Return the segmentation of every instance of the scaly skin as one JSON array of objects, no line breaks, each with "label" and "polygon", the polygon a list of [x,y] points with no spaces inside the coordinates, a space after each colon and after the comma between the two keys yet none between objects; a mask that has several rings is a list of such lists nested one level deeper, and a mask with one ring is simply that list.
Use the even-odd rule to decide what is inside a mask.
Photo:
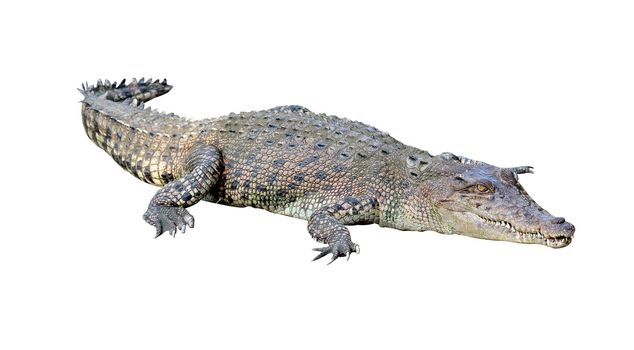
[{"label": "scaly skin", "polygon": [[316,114],[301,106],[284,106],[262,111],[233,114],[214,119],[191,120],[145,108],[142,103],[168,92],[172,88],[165,82],[140,79],[127,85],[99,81],[97,86],[83,86],[82,114],[85,130],[90,139],[112,156],[119,165],[141,180],[162,187],[151,201],[143,218],[156,228],[156,236],[168,231],[172,235],[194,225],[194,218],[184,209],[202,200],[239,207],[250,206],[306,220],[311,237],[325,244],[316,259],[332,253],[332,260],[360,251],[358,245],[353,243],[346,225],[372,224],[404,230],[431,230],[448,234],[455,233],[479,238],[541,244],[553,247],[564,247],[571,242],[575,227],[562,218],[554,217],[535,203],[519,184],[516,175],[532,171],[530,167],[500,168],[447,153],[436,156],[399,142],[387,134],[362,123],[323,114]]}]

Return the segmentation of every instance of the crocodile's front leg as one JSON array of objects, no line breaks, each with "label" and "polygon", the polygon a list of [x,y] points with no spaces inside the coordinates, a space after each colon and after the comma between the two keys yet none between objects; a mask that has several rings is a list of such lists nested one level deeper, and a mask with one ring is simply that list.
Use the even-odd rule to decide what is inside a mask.
[{"label": "crocodile's front leg", "polygon": [[200,144],[194,147],[187,158],[185,166],[185,174],[179,179],[169,183],[158,191],[152,199],[147,210],[143,216],[144,220],[156,228],[156,238],[166,231],[175,237],[177,228],[184,233],[187,226],[194,227],[194,218],[185,208],[192,206],[205,197],[220,179],[222,166],[222,158],[219,150],[213,145]]},{"label": "crocodile's front leg", "polygon": [[360,253],[359,245],[352,242],[349,231],[344,225],[367,224],[378,222],[378,203],[376,199],[369,197],[346,197],[334,204],[332,204],[321,208],[313,213],[309,219],[308,224],[308,230],[312,237],[319,242],[328,244],[328,246],[313,249],[320,252],[313,260],[319,259],[328,254],[332,254],[332,259],[329,264],[339,257],[346,256],[349,258],[351,252]]}]

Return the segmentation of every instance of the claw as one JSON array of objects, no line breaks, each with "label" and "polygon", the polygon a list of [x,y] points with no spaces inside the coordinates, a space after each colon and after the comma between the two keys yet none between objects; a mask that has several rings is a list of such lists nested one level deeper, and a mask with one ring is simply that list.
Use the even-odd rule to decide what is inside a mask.
[{"label": "claw", "polygon": [[345,260],[349,261],[351,255],[349,251],[346,253],[346,254],[347,259]]},{"label": "claw", "polygon": [[318,260],[319,259],[323,257],[329,253],[328,248],[330,247],[324,247],[322,248],[313,248],[314,251],[320,251],[320,255],[319,253],[312,261]]},{"label": "claw", "polygon": [[329,265],[333,262],[338,258],[338,254],[333,254],[333,256],[331,260],[327,265]]},{"label": "claw", "polygon": [[194,227],[194,220],[193,216],[189,215],[186,215],[184,218],[184,219],[189,227],[192,228]]},{"label": "claw", "polygon": [[355,253],[358,254],[360,253],[360,246],[357,244],[354,245]]}]

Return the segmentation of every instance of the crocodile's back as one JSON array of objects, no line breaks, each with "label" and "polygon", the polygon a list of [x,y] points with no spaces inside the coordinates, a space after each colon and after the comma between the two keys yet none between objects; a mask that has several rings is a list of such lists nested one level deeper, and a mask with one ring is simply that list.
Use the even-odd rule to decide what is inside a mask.
[{"label": "crocodile's back", "polygon": [[219,148],[223,155],[225,168],[224,179],[219,190],[219,198],[228,204],[240,206],[253,206],[288,215],[307,218],[316,206],[345,195],[358,195],[377,182],[382,168],[394,160],[406,146],[385,133],[365,124],[336,117],[313,113],[305,108],[297,106],[283,106],[264,111],[233,114],[212,120],[207,141]]},{"label": "crocodile's back", "polygon": [[144,108],[143,102],[167,92],[171,87],[165,83],[134,81],[130,84],[115,86],[106,82],[83,90],[82,118],[88,137],[108,153],[119,165],[138,178],[154,185],[163,186],[178,179],[186,173],[192,149],[205,144],[217,148],[221,157],[219,177],[216,184],[203,199],[235,206],[252,206],[295,217],[306,218],[317,208],[347,196],[361,197],[368,194],[369,189],[380,192],[390,183],[385,178],[385,169],[402,169],[403,152],[407,147],[390,136],[366,124],[323,114],[316,114],[301,106],[283,106],[267,110],[232,114],[214,119],[192,120]]}]

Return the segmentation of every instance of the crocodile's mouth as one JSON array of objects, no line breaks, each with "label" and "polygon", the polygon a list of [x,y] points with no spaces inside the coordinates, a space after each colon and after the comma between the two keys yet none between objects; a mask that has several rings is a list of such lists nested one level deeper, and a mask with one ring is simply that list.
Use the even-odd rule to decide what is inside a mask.
[{"label": "crocodile's mouth", "polygon": [[572,236],[568,234],[562,233],[561,234],[551,233],[546,234],[540,227],[530,230],[522,230],[509,221],[489,219],[474,213],[475,216],[480,219],[484,226],[507,237],[511,236],[512,240],[520,243],[539,244],[545,245],[552,248],[564,248],[572,242]]}]

